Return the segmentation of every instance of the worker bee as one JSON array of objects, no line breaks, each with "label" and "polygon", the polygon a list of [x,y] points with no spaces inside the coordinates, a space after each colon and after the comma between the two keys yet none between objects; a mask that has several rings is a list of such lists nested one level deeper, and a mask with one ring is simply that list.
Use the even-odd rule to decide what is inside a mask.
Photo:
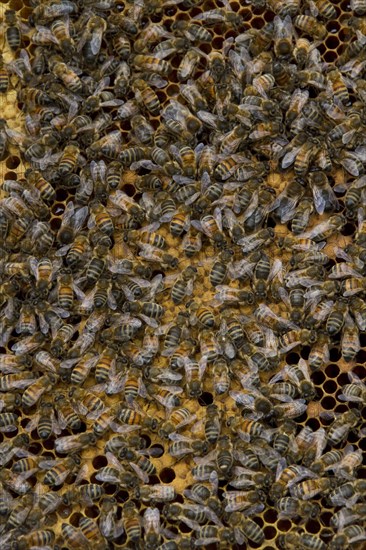
[{"label": "worker bee", "polygon": [[328,181],[328,179],[324,172],[312,172],[310,175],[310,185],[313,193],[314,201],[314,205],[316,210],[319,214],[323,214],[325,210],[326,211],[331,211],[338,210],[339,206],[338,201]]},{"label": "worker bee", "polygon": [[41,397],[37,413],[27,425],[26,427],[26,431],[31,432],[36,429],[38,436],[42,439],[48,439],[52,434],[57,435],[61,434],[61,429],[58,422],[56,417],[52,399],[50,398],[49,394],[46,394]]},{"label": "worker bee", "polygon": [[133,59],[133,63],[137,69],[144,71],[148,71],[157,73],[162,76],[166,76],[171,72],[171,68],[168,62],[160,58],[159,54],[154,55],[136,54]]},{"label": "worker bee", "polygon": [[345,506],[349,507],[349,503],[356,500],[355,495],[357,498],[357,500],[364,494],[365,490],[365,484],[363,479],[357,479],[359,480],[349,481],[333,489],[333,490],[329,495],[327,499],[332,506]]},{"label": "worker bee", "polygon": [[196,419],[196,416],[190,412],[188,408],[179,408],[173,411],[172,411],[167,420],[162,423],[159,429],[159,434],[161,437],[166,439],[169,438],[170,434],[174,433],[181,428],[186,425],[192,422]]},{"label": "worker bee", "polygon": [[360,421],[360,411],[357,409],[352,409],[343,413],[336,414],[328,411],[326,412],[322,412],[321,415],[324,419],[333,421],[328,430],[327,437],[328,442],[332,446],[336,445],[346,439],[350,431],[356,429]]},{"label": "worker bee", "polygon": [[83,207],[76,209],[73,202],[69,202],[66,206],[65,210],[63,214],[60,228],[57,234],[57,239],[61,244],[66,245],[72,243],[75,235],[79,232],[87,216],[88,211],[88,207]]},{"label": "worker bee", "polygon": [[81,548],[81,546],[85,546],[89,544],[87,539],[81,531],[81,530],[68,523],[61,523],[61,532],[63,539],[67,545],[71,548],[76,549]]},{"label": "worker bee", "polygon": [[318,536],[304,532],[303,529],[299,532],[290,531],[283,535],[279,536],[279,542],[280,548],[287,549],[295,548],[321,550],[326,550],[327,546]]},{"label": "worker bee", "polygon": [[347,362],[349,362],[353,360],[360,349],[359,332],[358,327],[349,315],[347,314],[345,318],[345,322],[343,327],[341,339],[341,351],[343,359]]},{"label": "worker bee", "polygon": [[206,442],[199,439],[194,440],[188,437],[183,436],[174,432],[169,435],[169,439],[170,439],[174,442],[169,445],[169,452],[173,457],[177,457],[179,459],[191,453],[195,453],[196,456],[201,455],[207,453],[208,449],[208,445]]},{"label": "worker bee", "polygon": [[[192,294],[194,281],[196,277],[197,273],[197,269],[189,266],[184,270],[180,276],[173,285],[171,291],[171,297],[174,304],[180,304],[184,299],[188,295]],[[167,282],[167,279],[164,281]]]},{"label": "worker bee", "polygon": [[140,499],[144,502],[149,503],[168,502],[174,500],[176,496],[176,492],[174,487],[168,485],[160,484],[154,484],[152,485],[143,485],[136,487],[135,492],[136,498]]},{"label": "worker bee", "polygon": [[7,124],[5,119],[1,118],[0,119],[0,160],[3,160],[6,155],[8,151],[8,141],[7,128]]},{"label": "worker bee", "polygon": [[184,362],[184,366],[186,377],[186,389],[188,397],[199,397],[202,393],[202,379],[204,372],[206,368],[206,361],[202,358],[198,363],[188,358]]},{"label": "worker bee", "polygon": [[31,385],[25,390],[22,396],[22,404],[26,407],[30,407],[37,403],[44,393],[50,389],[58,380],[58,376],[54,374],[49,373],[44,375],[39,378]]},{"label": "worker bee", "polygon": [[180,407],[181,401],[177,394],[184,392],[182,388],[178,386],[171,386],[173,385],[159,387],[155,384],[148,384],[147,389],[148,393],[156,400],[168,410],[169,410],[175,407]]},{"label": "worker bee", "polygon": [[277,57],[286,57],[291,54],[292,50],[292,43],[293,29],[290,17],[288,15],[283,21],[278,15],[274,19],[274,52]]},{"label": "worker bee", "polygon": [[0,379],[0,391],[10,391],[14,389],[20,389],[25,388],[32,383],[33,383],[35,378],[30,371],[26,370],[30,365],[29,358],[25,355],[16,355],[4,354],[2,357],[0,362],[1,372],[7,374],[3,374]]},{"label": "worker bee", "polygon": [[132,87],[135,94],[136,101],[141,104],[153,115],[157,115],[160,110],[160,102],[158,97],[151,87],[142,79],[138,79],[133,82]]},{"label": "worker bee", "polygon": [[44,468],[49,468],[44,478],[43,483],[51,487],[58,486],[62,484],[65,480],[69,474],[69,473],[78,469],[81,463],[79,455],[75,454],[64,459],[59,460],[42,462],[40,466]]},{"label": "worker bee", "polygon": [[132,544],[137,543],[141,540],[142,536],[142,531],[141,518],[134,502],[133,501],[129,501],[124,504],[122,512],[122,520],[124,529],[126,533],[127,538]]},{"label": "worker bee", "polygon": [[[82,82],[78,75],[65,63],[63,62],[61,57],[57,56],[52,56],[49,60],[49,65],[50,69],[55,76],[57,78],[62,81],[66,88],[75,93],[80,93],[82,90]],[[64,156],[64,163],[66,162],[75,164],[78,152],[74,146],[67,146],[69,148]],[[63,165],[60,173],[61,175],[65,174],[65,171],[69,172],[70,170]]]},{"label": "worker bee", "polygon": [[307,34],[318,40],[318,39],[322,40],[326,35],[327,31],[324,25],[318,21],[317,21],[315,17],[308,15],[297,15],[294,19],[294,23],[295,27],[297,27],[306,34]]},{"label": "worker bee", "polygon": [[23,22],[19,20],[15,10],[9,9],[4,12],[5,26],[5,34],[8,45],[11,50],[15,52],[21,46],[22,38],[22,32],[27,32],[28,28]]},{"label": "worker bee", "polygon": [[327,319],[326,324],[326,330],[329,335],[333,336],[341,331],[344,325],[348,308],[347,303],[343,301],[339,300],[334,306],[331,311]]},{"label": "worker bee", "polygon": [[80,434],[68,436],[58,437],[55,442],[55,447],[56,451],[62,454],[71,454],[79,451],[91,445],[94,445],[97,439],[93,432],[85,432]]},{"label": "worker bee", "polygon": [[312,347],[309,355],[308,362],[309,366],[312,371],[317,370],[321,368],[329,362],[329,335],[321,332],[318,336],[318,340]]},{"label": "worker bee", "polygon": [[366,6],[364,0],[352,0],[350,4],[351,9],[355,12],[357,16],[364,15],[366,14]]},{"label": "worker bee", "polygon": [[344,401],[348,401],[356,403],[364,403],[366,396],[366,387],[363,381],[354,373],[350,371],[348,372],[348,376],[350,383],[342,386],[342,394],[338,396],[340,400]]},{"label": "worker bee", "polygon": [[77,49],[81,54],[85,63],[89,65],[95,62],[99,54],[104,33],[106,31],[107,25],[106,21],[101,17],[97,15],[89,17],[81,35],[80,39],[78,43]]},{"label": "worker bee", "polygon": [[320,509],[318,504],[314,504],[310,502],[304,501],[297,498],[289,497],[284,497],[279,499],[276,503],[276,508],[281,518],[286,518],[291,519],[296,517],[313,519],[317,517],[320,513]]},{"label": "worker bee", "polygon": [[146,548],[152,550],[158,545],[160,544],[162,533],[162,529],[160,523],[160,512],[158,508],[147,507],[145,511],[143,518],[144,531],[145,531],[144,539],[144,543]]},{"label": "worker bee", "polygon": [[341,548],[346,548],[348,545],[357,544],[358,542],[366,539],[366,533],[364,528],[360,525],[351,525],[345,526],[338,530],[337,534],[333,537],[329,544],[330,550],[337,550]]},{"label": "worker bee", "polygon": [[0,57],[0,93],[5,93],[8,91],[9,83],[9,72],[7,66],[4,61],[2,54]]},{"label": "worker bee", "polygon": [[227,512],[246,511],[246,514],[250,515],[252,513],[263,509],[263,504],[262,504],[265,500],[265,494],[262,490],[258,490],[244,491],[228,491],[224,492],[225,505],[225,511]]}]

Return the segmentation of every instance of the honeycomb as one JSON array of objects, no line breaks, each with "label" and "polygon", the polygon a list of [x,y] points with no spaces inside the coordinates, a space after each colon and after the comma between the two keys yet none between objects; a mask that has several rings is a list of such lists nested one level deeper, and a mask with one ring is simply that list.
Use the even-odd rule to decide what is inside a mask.
[{"label": "honeycomb", "polygon": [[[4,45],[0,84],[9,78],[7,89],[0,96],[4,125],[0,127],[1,225],[0,533],[4,548],[163,548],[351,549],[365,547],[365,469],[362,460],[365,408],[365,318],[364,51],[366,4],[362,1],[263,1],[138,0],[12,1],[0,3]],[[14,10],[22,38],[11,50],[6,10]],[[68,247],[81,235],[88,244],[79,264],[71,265]],[[104,272],[92,277],[85,272],[98,253],[105,262]],[[39,172],[54,192],[49,200],[34,174]],[[108,183],[112,162],[118,162],[116,186]],[[51,261],[51,273],[44,275],[39,263],[45,259]],[[298,232],[294,223],[301,211],[306,219]],[[66,147],[77,146],[78,154],[62,157]],[[57,341],[60,327],[69,330],[66,341]],[[159,146],[163,161],[151,155],[153,146]],[[298,290],[300,305],[293,304],[291,291]],[[28,219],[24,231],[15,224]],[[182,66],[187,51],[192,62]],[[35,62],[45,66],[35,75]],[[68,216],[72,232],[65,236]],[[38,224],[45,224],[48,242]],[[96,107],[87,102],[94,93]],[[77,126],[77,115],[87,117]]]}]

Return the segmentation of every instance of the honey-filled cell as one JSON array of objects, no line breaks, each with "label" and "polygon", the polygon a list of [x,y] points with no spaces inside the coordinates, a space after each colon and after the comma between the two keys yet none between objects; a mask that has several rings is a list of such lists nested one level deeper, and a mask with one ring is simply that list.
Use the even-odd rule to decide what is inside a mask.
[{"label": "honey-filled cell", "polygon": [[[10,548],[42,545],[50,548],[91,547],[91,532],[99,548],[183,548],[187,546],[226,549],[359,548],[365,537],[362,452],[364,427],[366,314],[365,303],[364,110],[362,2],[303,2],[183,0],[176,2],[138,0],[80,4],[12,0],[1,3],[0,15],[4,36],[3,66],[0,70],[3,109],[0,139],[0,227],[0,327],[0,480],[11,504],[4,514],[2,535]],[[352,510],[360,541],[339,542],[339,532],[353,537],[350,523],[337,530],[333,518]],[[35,506],[18,530],[12,530],[12,509],[29,499]],[[359,489],[339,501],[333,495],[349,482]],[[309,496],[307,489],[321,482],[328,488]],[[307,478],[290,480],[291,475],[306,468]],[[114,47],[117,38],[128,50],[128,55]],[[334,464],[325,463],[333,450]],[[39,531],[46,539],[33,541]],[[6,91],[6,71],[11,83]]]}]

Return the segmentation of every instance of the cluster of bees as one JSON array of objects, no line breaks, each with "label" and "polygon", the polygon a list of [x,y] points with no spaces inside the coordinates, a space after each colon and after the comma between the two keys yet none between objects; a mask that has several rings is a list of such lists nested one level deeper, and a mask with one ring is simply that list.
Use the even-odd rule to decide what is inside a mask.
[{"label": "cluster of bees", "polygon": [[[366,388],[356,366],[366,325],[366,159],[365,0],[352,0],[345,22],[349,38],[333,63],[325,63],[320,50],[341,10],[339,4],[328,0],[256,0],[243,7],[227,0],[214,3],[198,0],[32,0],[28,21],[11,9],[4,12],[3,34],[14,59],[0,62],[0,93],[5,94],[15,85],[24,123],[20,130],[0,120],[0,160],[17,153],[26,169],[22,177],[1,181],[0,218],[0,433],[0,535],[4,550],[114,548],[177,550],[189,548],[266,548],[267,533],[260,515],[270,509],[285,526],[276,536],[275,546],[282,549],[341,550],[365,545],[366,481],[359,474],[363,451],[348,441],[353,434],[361,437]],[[349,379],[337,396],[342,412],[319,411],[317,429],[304,422],[310,406],[320,404],[320,391],[312,379],[328,365],[335,346]],[[163,460],[183,476],[167,483],[157,477]],[[264,16],[258,29],[245,22],[250,11]],[[102,458],[90,478],[95,456]],[[321,514],[331,508],[330,520]]]}]

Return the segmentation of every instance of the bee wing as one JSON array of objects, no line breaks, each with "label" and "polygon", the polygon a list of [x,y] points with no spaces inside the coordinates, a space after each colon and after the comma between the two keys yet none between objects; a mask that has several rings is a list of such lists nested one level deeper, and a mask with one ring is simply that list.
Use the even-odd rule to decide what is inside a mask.
[{"label": "bee wing", "polygon": [[93,304],[93,299],[97,289],[95,288],[94,288],[85,295],[83,300],[81,306],[83,309],[88,310],[92,308]]},{"label": "bee wing", "polygon": [[192,438],[185,436],[182,435],[175,432],[169,434],[169,439],[171,439],[173,441],[182,441],[190,443],[192,442]]},{"label": "bee wing", "polygon": [[297,147],[293,147],[290,151],[286,153],[282,159],[281,164],[282,169],[285,169],[291,166],[294,162],[298,154],[301,149],[301,146]]},{"label": "bee wing", "polygon": [[208,464],[213,463],[215,459],[217,454],[217,450],[215,449],[213,449],[213,450],[203,457],[194,457],[194,462],[198,465],[204,465]]},{"label": "bee wing", "polygon": [[139,478],[143,483],[148,484],[149,482],[149,478],[148,474],[143,471],[138,465],[133,463],[134,462],[129,462],[130,467],[133,469]]},{"label": "bee wing", "polygon": [[235,402],[250,408],[250,409],[254,410],[254,403],[255,399],[254,396],[238,391],[229,391],[229,394],[231,397]]},{"label": "bee wing", "polygon": [[139,313],[140,318],[150,327],[153,328],[157,328],[159,325],[157,321],[156,320],[146,316],[146,315]]},{"label": "bee wing", "polygon": [[76,232],[78,232],[81,228],[88,215],[88,208],[89,207],[86,206],[79,208],[75,213],[73,220],[73,226]]},{"label": "bee wing", "polygon": [[71,247],[71,245],[66,245],[58,249],[55,253],[55,254],[57,257],[61,256],[65,256]]},{"label": "bee wing", "polygon": [[349,276],[361,279],[364,277],[349,265],[347,263],[343,263],[342,268],[343,266],[342,272],[341,274],[331,271],[328,276],[331,279],[336,279]]},{"label": "bee wing", "polygon": [[197,116],[204,124],[205,125],[212,129],[217,130],[220,119],[217,115],[211,113],[205,110],[200,110],[196,112]]},{"label": "bee wing", "polygon": [[351,371],[349,371],[348,374],[348,376],[350,383],[361,385],[362,387],[366,387],[365,383],[359,378],[357,374]]}]

